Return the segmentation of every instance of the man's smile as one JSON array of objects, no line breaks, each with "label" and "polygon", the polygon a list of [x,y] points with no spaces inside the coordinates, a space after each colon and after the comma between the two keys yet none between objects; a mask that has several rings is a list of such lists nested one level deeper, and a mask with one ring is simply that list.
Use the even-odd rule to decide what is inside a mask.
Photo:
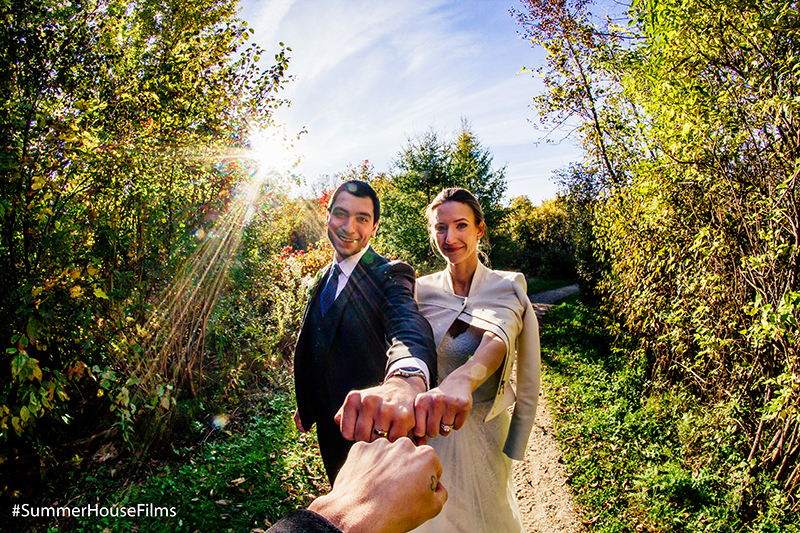
[{"label": "man's smile", "polygon": [[344,242],[349,243],[355,243],[359,241],[358,237],[355,239],[351,239],[337,233],[336,235],[338,239]]}]

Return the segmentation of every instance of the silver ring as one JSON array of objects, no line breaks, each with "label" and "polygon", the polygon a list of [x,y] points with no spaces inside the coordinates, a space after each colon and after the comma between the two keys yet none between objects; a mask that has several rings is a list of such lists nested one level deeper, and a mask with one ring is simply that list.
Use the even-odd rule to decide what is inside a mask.
[{"label": "silver ring", "polygon": [[442,423],[440,423],[440,428],[441,432],[445,434],[449,433],[452,429],[452,426],[450,425],[446,425]]},{"label": "silver ring", "polygon": [[373,428],[373,433],[377,436],[382,438],[386,438],[388,435],[388,431],[383,431]]}]

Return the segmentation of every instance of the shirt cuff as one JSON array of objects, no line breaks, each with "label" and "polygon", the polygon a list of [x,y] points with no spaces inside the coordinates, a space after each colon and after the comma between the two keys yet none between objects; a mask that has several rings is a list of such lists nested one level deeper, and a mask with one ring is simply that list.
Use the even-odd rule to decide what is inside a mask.
[{"label": "shirt cuff", "polygon": [[420,369],[424,373],[426,385],[430,383],[430,373],[427,364],[421,359],[414,357],[406,357],[396,361],[390,365],[386,373],[386,377],[396,369],[406,367],[412,367]]}]

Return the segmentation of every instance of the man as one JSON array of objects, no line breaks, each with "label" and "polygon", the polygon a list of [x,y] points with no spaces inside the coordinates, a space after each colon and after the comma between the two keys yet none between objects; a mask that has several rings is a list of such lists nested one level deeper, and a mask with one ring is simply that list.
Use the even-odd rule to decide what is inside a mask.
[{"label": "man", "polygon": [[446,489],[439,483],[442,473],[441,465],[433,448],[426,446],[416,447],[408,438],[402,438],[392,444],[383,438],[369,444],[361,442],[353,446],[331,492],[314,500],[307,510],[301,510],[285,518],[269,529],[269,533],[403,533],[411,530],[439,514],[448,496]]},{"label": "man", "polygon": [[294,418],[299,431],[307,431],[316,423],[321,453],[328,477],[333,482],[354,440],[369,441],[385,436],[392,442],[407,435],[414,427],[414,398],[436,382],[436,354],[430,325],[419,313],[413,297],[415,274],[409,265],[381,257],[369,247],[369,240],[376,232],[380,216],[380,204],[374,190],[365,182],[351,181],[340,185],[330,198],[326,220],[327,235],[335,250],[334,260],[323,272],[309,299],[295,349],[295,386],[298,408]]}]

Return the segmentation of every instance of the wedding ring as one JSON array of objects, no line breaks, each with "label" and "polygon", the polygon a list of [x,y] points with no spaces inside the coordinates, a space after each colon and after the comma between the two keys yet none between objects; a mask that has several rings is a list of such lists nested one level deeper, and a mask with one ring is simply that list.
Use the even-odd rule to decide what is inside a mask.
[{"label": "wedding ring", "polygon": [[442,423],[440,423],[440,429],[443,434],[447,434],[452,430],[452,426],[450,425],[446,425]]},{"label": "wedding ring", "polygon": [[386,438],[388,435],[388,431],[383,431],[373,428],[373,433],[377,436],[382,438]]}]

